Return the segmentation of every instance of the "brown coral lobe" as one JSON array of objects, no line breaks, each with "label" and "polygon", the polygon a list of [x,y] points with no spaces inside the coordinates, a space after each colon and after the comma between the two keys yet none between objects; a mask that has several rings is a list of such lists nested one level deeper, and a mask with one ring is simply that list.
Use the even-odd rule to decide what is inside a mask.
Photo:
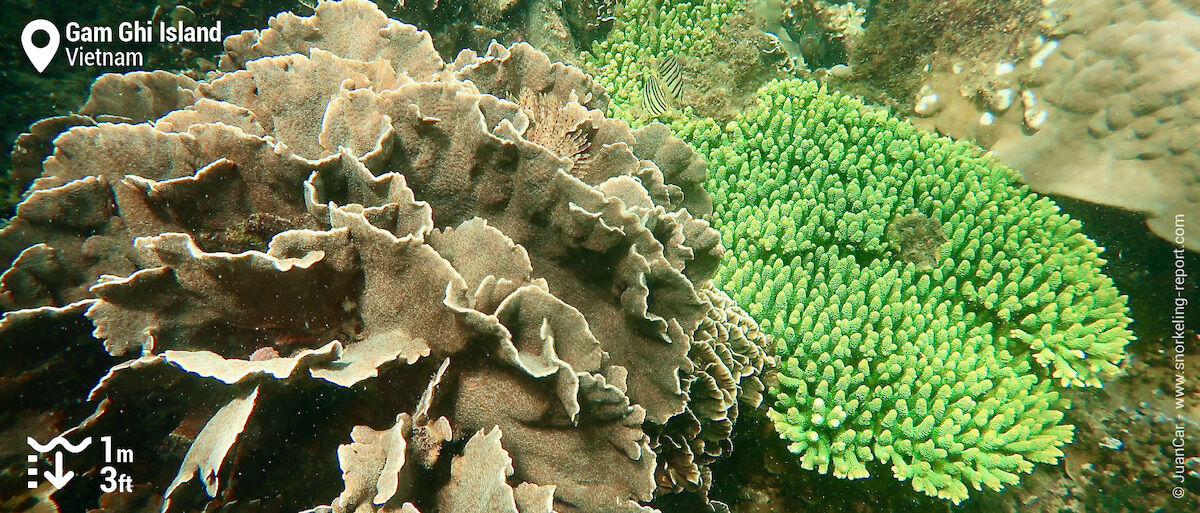
[{"label": "brown coral lobe", "polygon": [[[748,317],[708,284],[724,250],[704,216],[712,205],[703,190],[704,164],[688,146],[657,124],[637,131],[604,115],[608,96],[584,72],[549,60],[528,45],[498,46],[443,64],[426,33],[388,18],[366,0],[321,2],[309,18],[283,13],[268,28],[227,38],[219,72],[200,82],[164,72],[104,76],[81,115],[37,125],[25,145],[51,156],[21,173],[31,184],[11,224],[0,232],[0,250],[11,265],[0,280],[5,316],[0,335],[6,350],[19,345],[22,335],[54,328],[92,331],[68,343],[92,346],[83,387],[61,387],[62,397],[5,413],[14,420],[41,418],[52,407],[72,437],[117,434],[139,454],[138,499],[171,510],[205,510],[247,504],[278,509],[348,512],[401,511],[644,511],[657,490],[697,489],[706,464],[727,453],[738,401],[755,406],[761,398],[762,337]],[[111,496],[51,495],[66,510],[116,502]],[[42,358],[70,358],[49,350],[14,362],[12,373],[37,377]]]}]

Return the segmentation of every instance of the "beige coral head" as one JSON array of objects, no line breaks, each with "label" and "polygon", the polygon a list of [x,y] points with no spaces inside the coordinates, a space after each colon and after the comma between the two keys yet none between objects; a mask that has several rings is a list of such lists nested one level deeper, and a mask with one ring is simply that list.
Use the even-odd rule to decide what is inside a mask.
[{"label": "beige coral head", "polygon": [[[11,264],[0,280],[0,299],[11,312],[0,325],[2,334],[59,323],[97,338],[87,364],[103,366],[90,396],[101,404],[77,432],[95,436],[112,423],[134,426],[147,467],[179,465],[178,457],[148,449],[167,442],[188,448],[174,480],[161,491],[173,507],[211,507],[236,501],[327,503],[332,511],[415,511],[417,503],[445,511],[644,511],[655,493],[658,458],[646,429],[696,411],[726,436],[740,395],[748,405],[761,399],[761,353],[754,353],[750,325],[708,287],[725,248],[709,223],[704,160],[661,124],[637,130],[606,116],[607,94],[581,70],[551,61],[528,45],[492,46],[483,57],[466,51],[449,67],[440,60],[427,33],[384,16],[371,1],[323,1],[309,17],[281,13],[267,28],[227,38],[220,71],[199,82],[165,72],[109,75],[98,81],[82,115],[41,123],[24,143],[50,153],[44,161],[24,159],[20,176],[31,185],[9,226],[0,231],[0,249]],[[340,493],[325,483],[296,489],[296,475],[328,475],[335,455],[344,479]],[[265,477],[255,486],[229,486],[234,472]],[[304,436],[303,452],[276,442]],[[700,466],[722,451],[713,449],[696,456]]]}]

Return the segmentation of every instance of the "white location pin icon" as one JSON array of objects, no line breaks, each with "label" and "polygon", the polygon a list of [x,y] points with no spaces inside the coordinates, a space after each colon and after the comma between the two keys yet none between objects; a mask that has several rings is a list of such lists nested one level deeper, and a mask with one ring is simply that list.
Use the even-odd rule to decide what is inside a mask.
[{"label": "white location pin icon", "polygon": [[[44,19],[38,19],[30,22],[24,27],[21,38],[24,50],[27,56],[39,73],[43,72],[55,55],[60,41],[60,35],[56,26],[51,22]],[[49,37],[48,45],[39,48],[33,44],[33,34],[39,31],[45,31]]]}]

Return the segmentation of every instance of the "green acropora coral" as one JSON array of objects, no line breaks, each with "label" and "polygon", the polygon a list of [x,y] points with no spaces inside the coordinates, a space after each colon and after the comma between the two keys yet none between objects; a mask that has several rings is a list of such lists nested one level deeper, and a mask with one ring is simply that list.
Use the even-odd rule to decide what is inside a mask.
[{"label": "green acropora coral", "polygon": [[[1079,232],[1080,224],[1059,213],[1054,203],[1017,185],[1014,172],[995,164],[968,145],[932,136],[880,113],[865,112],[860,103],[807,82],[785,81],[768,84],[760,93],[761,105],[727,127],[725,143],[710,154],[715,225],[733,248],[716,281],[776,337],[781,368],[769,415],[805,467],[847,478],[867,477],[869,460],[891,463],[896,478],[911,480],[916,490],[959,502],[967,497],[967,486],[998,488],[1018,482],[1017,474],[1062,456],[1059,447],[1071,440],[1072,426],[1059,424],[1068,405],[1054,385],[1099,386],[1101,374],[1115,372],[1130,337],[1125,300],[1101,272],[1100,249]],[[941,222],[948,238],[937,266],[927,271],[900,258],[885,236],[889,223],[913,209]]]},{"label": "green acropora coral", "polygon": [[[719,30],[728,16],[736,11],[738,3],[725,1],[709,2],[664,2],[652,0],[633,0],[624,3],[616,25],[607,39],[596,42],[591,52],[585,54],[585,68],[598,82],[612,87],[606,90],[613,96],[609,115],[630,121],[634,125],[644,124],[648,114],[641,110],[643,99],[642,81],[646,75],[653,74],[658,60],[670,55],[678,55],[701,59],[712,56],[714,46],[710,40]],[[676,104],[688,115],[692,114],[690,107]],[[668,114],[667,119],[680,117]]]},{"label": "green acropora coral", "polygon": [[[997,489],[1018,483],[1018,474],[1062,457],[1061,447],[1072,440],[1073,426],[1061,423],[1068,404],[1057,387],[1101,385],[1100,377],[1116,372],[1131,334],[1125,299],[1102,272],[1101,250],[1051,201],[1018,184],[1019,175],[969,145],[931,135],[809,81],[772,80],[757,92],[758,104],[721,128],[710,119],[690,117],[687,107],[666,121],[706,157],[714,209],[711,219],[729,250],[715,281],[774,337],[780,374],[768,397],[770,419],[805,467],[849,479],[863,478],[889,464],[897,479],[910,480],[916,490],[958,503],[968,497],[968,487]],[[692,34],[702,15],[671,17],[678,11],[725,12],[732,1],[700,7],[684,2],[651,9],[636,1],[628,3],[624,25],[590,54],[593,64],[606,63],[600,81],[614,96],[613,112],[627,115],[640,99],[635,73],[648,48],[682,48],[676,33]],[[889,225],[913,214],[938,222],[946,238],[931,266],[906,261],[888,234]],[[680,31],[627,16],[649,12],[684,25]]]}]

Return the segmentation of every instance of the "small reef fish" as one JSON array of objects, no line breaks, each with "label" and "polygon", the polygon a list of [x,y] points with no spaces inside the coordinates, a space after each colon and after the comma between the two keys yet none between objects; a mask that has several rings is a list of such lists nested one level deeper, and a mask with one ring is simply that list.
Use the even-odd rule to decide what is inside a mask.
[{"label": "small reef fish", "polygon": [[827,37],[824,30],[818,24],[815,19],[810,19],[798,30],[789,25],[787,29],[791,38],[798,43],[803,57],[808,68],[813,69],[824,66],[829,52]]},{"label": "small reef fish", "polygon": [[653,75],[648,74],[645,78],[643,86],[643,103],[646,110],[652,116],[658,116],[665,112],[669,107],[664,93],[656,77]]},{"label": "small reef fish", "polygon": [[[660,59],[657,75],[651,73],[646,75],[643,85],[643,107],[653,116],[657,116],[667,111],[671,104],[671,100],[678,101],[681,97],[683,89],[682,75],[678,61],[672,54]],[[665,92],[662,85],[666,86]]]},{"label": "small reef fish", "polygon": [[665,58],[660,60],[659,65],[659,74],[673,98],[679,99],[683,90],[683,83],[679,63],[673,55],[669,55]]}]

